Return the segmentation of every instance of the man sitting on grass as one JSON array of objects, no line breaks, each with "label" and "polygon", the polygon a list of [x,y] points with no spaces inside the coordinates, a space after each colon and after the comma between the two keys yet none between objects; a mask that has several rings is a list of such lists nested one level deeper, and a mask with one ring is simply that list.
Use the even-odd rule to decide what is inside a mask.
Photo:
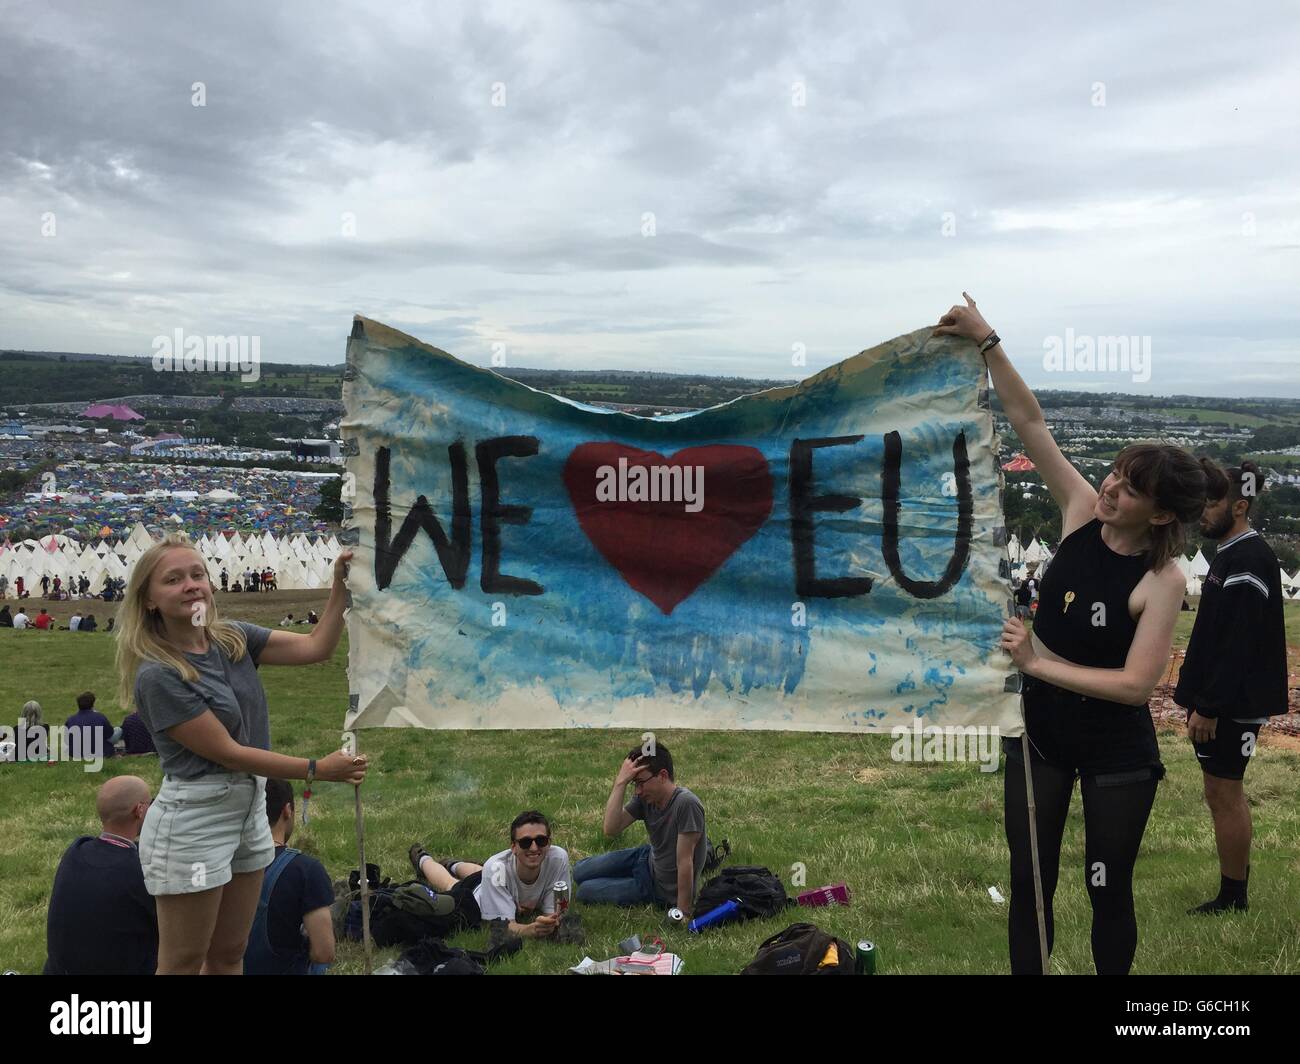
[{"label": "man sitting on grass", "polygon": [[74,741],[80,744],[73,748],[79,750],[84,758],[104,757],[111,758],[115,753],[116,730],[106,716],[95,709],[96,697],[94,692],[86,691],[77,696],[78,711],[66,719],[65,726],[69,731],[76,730]]},{"label": "man sitting on grass", "polygon": [[511,846],[489,858],[482,866],[466,861],[435,862],[418,842],[410,848],[410,858],[418,878],[455,899],[457,912],[466,929],[475,929],[486,921],[506,921],[509,931],[523,938],[544,938],[555,933],[560,918],[555,911],[554,884],[561,880],[571,883],[567,851],[551,843],[550,823],[542,813],[531,810],[520,813],[510,825]]},{"label": "man sitting on grass", "polygon": [[[677,909],[690,916],[698,883],[706,859],[707,845],[704,808],[699,798],[686,788],[675,784],[673,759],[667,747],[658,742],[647,757],[640,748],[632,750],[619,769],[604,812],[603,829],[607,837],[618,837],[634,820],[644,820],[650,841],[642,846],[584,858],[573,867],[578,901],[628,906],[652,903]],[[627,784],[634,784],[634,798],[623,806]]]},{"label": "man sitting on grass", "polygon": [[294,827],[294,796],[290,783],[269,777],[265,784],[266,812],[275,846],[275,858],[264,874],[260,897],[244,958],[244,975],[321,975],[335,959],[335,939],[330,907],[334,897],[331,881],[320,861],[287,845]]},{"label": "man sitting on grass", "polygon": [[99,837],[83,836],[74,841],[63,856],[56,873],[47,911],[47,960],[44,971],[48,975],[153,975],[157,966],[158,932],[155,902],[146,889],[136,840],[151,800],[148,784],[139,777],[124,775],[107,780],[96,793],[96,808],[103,830]]}]

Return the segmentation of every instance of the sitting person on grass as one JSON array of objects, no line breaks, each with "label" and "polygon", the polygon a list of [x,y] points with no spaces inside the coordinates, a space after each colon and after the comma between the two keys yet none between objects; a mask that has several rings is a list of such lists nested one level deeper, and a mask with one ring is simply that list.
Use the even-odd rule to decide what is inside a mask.
[{"label": "sitting person on grass", "polygon": [[244,975],[321,975],[335,959],[335,939],[330,907],[334,899],[332,882],[320,861],[287,845],[294,827],[294,794],[290,783],[269,777],[265,783],[266,813],[275,847],[275,858],[264,873],[258,905],[244,956]]},{"label": "sitting person on grass", "polygon": [[557,880],[571,883],[568,856],[564,849],[551,843],[550,823],[542,813],[532,810],[518,814],[510,826],[511,847],[490,857],[483,865],[453,860],[437,863],[418,842],[410,848],[410,859],[419,879],[456,900],[456,909],[466,929],[474,929],[489,921],[505,921],[510,932],[525,938],[550,937],[559,924],[553,888]]},{"label": "sitting person on grass", "polygon": [[[640,748],[632,750],[620,768],[605,807],[603,829],[607,837],[615,838],[636,820],[645,820],[649,841],[641,846],[588,857],[578,862],[573,869],[578,901],[628,906],[647,904],[676,908],[689,918],[707,855],[704,808],[698,796],[675,783],[673,759],[667,747],[657,742],[648,756]],[[624,806],[627,784],[634,784],[634,797]]]},{"label": "sitting person on grass", "polygon": [[157,754],[156,748],[150,730],[137,709],[125,717],[120,728],[124,746],[123,753],[129,755]]},{"label": "sitting person on grass", "polygon": [[136,776],[117,776],[104,783],[96,794],[96,809],[103,829],[99,837],[83,836],[75,840],[64,854],[54,878],[47,913],[47,975],[153,975],[157,966],[158,930],[155,902],[146,890],[137,842],[151,799],[148,784]]},{"label": "sitting person on grass", "polygon": [[115,752],[114,745],[118,736],[116,730],[106,716],[95,709],[96,697],[94,692],[86,691],[77,696],[78,712],[68,717],[65,722],[66,729],[77,729],[78,749],[88,757],[113,757]]}]

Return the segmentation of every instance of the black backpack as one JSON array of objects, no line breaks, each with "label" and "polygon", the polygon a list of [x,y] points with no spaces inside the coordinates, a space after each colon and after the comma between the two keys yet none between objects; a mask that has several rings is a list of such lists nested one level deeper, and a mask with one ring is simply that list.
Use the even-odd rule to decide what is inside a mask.
[{"label": "black backpack", "polygon": [[408,888],[429,890],[426,886],[412,879],[406,883],[386,888],[371,895],[371,934],[376,945],[380,947],[395,945],[412,945],[427,937],[443,938],[451,936],[467,928],[464,913],[459,907],[447,915],[435,915],[424,910],[414,911],[401,904],[401,893]]},{"label": "black backpack", "polygon": [[791,902],[780,879],[764,866],[728,866],[702,887],[695,903],[694,913],[703,915],[732,899],[738,900],[741,906],[736,919],[766,918],[774,915]]},{"label": "black backpack", "polygon": [[[813,924],[797,922],[765,940],[760,946],[754,958],[739,974],[748,975],[855,975],[855,957],[849,944],[822,931]],[[838,955],[836,963],[819,967],[833,944]]]},{"label": "black backpack", "polygon": [[[383,948],[395,945],[412,945],[427,937],[448,937],[466,928],[462,913],[458,910],[444,917],[396,905],[398,892],[420,882],[413,879],[401,884],[393,884],[390,877],[382,878],[378,865],[367,864],[371,936],[376,945]],[[359,888],[360,880],[359,870],[352,870],[349,877],[347,894],[338,899],[332,908],[337,935],[358,941],[362,939],[362,918]]]}]

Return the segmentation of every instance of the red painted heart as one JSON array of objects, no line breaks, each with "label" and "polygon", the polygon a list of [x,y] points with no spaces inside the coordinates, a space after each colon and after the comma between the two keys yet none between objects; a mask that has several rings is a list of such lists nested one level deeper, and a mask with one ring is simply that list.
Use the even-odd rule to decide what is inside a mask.
[{"label": "red painted heart", "polygon": [[707,445],[680,450],[670,457],[611,442],[582,443],[571,452],[564,469],[564,481],[580,524],[593,545],[636,591],[650,599],[666,616],[703,583],[761,527],[771,513],[773,481],[766,460],[758,450],[747,446]]}]

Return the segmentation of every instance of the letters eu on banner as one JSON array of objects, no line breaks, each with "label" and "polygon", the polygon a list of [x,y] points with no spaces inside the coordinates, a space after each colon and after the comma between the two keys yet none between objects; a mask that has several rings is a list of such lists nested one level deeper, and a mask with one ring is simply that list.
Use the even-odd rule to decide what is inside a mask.
[{"label": "letters eu on banner", "polygon": [[1008,599],[999,481],[982,359],[973,344],[920,330],[872,348],[801,382],[693,413],[647,418],[598,409],[528,388],[359,316],[348,346],[345,381],[348,525],[357,549],[350,576],[350,726],[412,726],[435,728],[668,727],[886,732],[897,724],[985,725],[1020,734],[1019,697],[1007,690],[1011,666],[997,642]]}]

